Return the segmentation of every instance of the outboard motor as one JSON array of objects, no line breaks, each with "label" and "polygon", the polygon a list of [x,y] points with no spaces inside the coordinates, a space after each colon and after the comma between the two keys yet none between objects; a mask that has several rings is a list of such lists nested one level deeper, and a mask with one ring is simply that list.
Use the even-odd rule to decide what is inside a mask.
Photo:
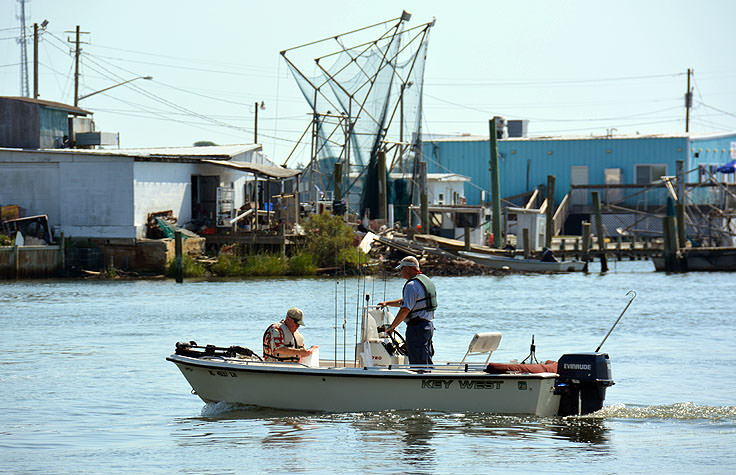
[{"label": "outboard motor", "polygon": [[603,406],[607,386],[615,384],[612,378],[609,354],[603,353],[577,353],[563,355],[558,362],[558,377],[555,384],[555,394],[561,395],[558,416],[583,415],[600,410]]}]

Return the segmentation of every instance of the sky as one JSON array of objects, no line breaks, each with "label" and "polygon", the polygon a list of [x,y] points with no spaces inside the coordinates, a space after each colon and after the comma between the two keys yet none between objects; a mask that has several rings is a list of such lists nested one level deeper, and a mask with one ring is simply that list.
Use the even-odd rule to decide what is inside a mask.
[{"label": "sky", "polygon": [[[39,45],[39,98],[73,104],[73,58],[68,40],[77,24],[82,30],[80,96],[140,76],[153,76],[152,80],[139,79],[80,101],[80,106],[93,112],[97,130],[119,133],[122,148],[184,146],[206,140],[221,144],[252,143],[256,102],[265,104],[258,114],[259,141],[275,163],[282,163],[295,146],[289,167],[308,163],[309,144],[296,145],[309,122],[309,109],[279,52],[291,47],[401,16],[402,9],[412,13],[408,27],[436,20],[430,34],[425,74],[423,134],[439,136],[488,135],[488,120],[494,116],[529,120],[529,136],[573,136],[683,133],[685,129],[684,98],[688,68],[692,68],[693,105],[690,121],[691,133],[736,132],[736,2],[730,0],[566,1],[373,1],[327,0],[318,2],[162,0],[91,1],[26,0],[26,27],[49,20]],[[0,95],[20,96],[19,0],[0,0]],[[31,36],[26,50],[30,62],[34,56]],[[32,65],[29,61],[29,88],[33,91]]]}]

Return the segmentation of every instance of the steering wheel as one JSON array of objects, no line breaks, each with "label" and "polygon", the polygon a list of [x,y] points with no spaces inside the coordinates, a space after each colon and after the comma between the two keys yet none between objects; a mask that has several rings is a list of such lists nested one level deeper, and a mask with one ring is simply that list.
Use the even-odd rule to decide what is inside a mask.
[{"label": "steering wheel", "polygon": [[394,348],[399,354],[404,355],[408,355],[407,345],[404,337],[397,331],[392,331],[394,332],[388,333],[389,338]]}]

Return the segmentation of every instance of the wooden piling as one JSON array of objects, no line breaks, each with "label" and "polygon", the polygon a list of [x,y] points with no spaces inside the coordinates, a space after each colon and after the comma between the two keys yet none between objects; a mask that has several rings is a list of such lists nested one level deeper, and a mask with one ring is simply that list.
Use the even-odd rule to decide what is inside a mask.
[{"label": "wooden piling", "polygon": [[582,260],[586,262],[586,263],[590,261],[590,254],[591,228],[591,224],[585,220],[582,224]]},{"label": "wooden piling", "polygon": [[636,248],[636,236],[635,234],[631,234],[630,243],[630,260],[635,260],[636,258],[637,253]]},{"label": "wooden piling", "polygon": [[676,212],[676,221],[677,227],[678,243],[680,247],[684,247],[686,240],[686,233],[685,212],[685,208],[682,202],[678,202],[675,206]]},{"label": "wooden piling", "polygon": [[175,231],[175,263],[176,283],[183,283],[183,250],[182,235],[181,231]]},{"label": "wooden piling", "polygon": [[286,256],[286,240],[285,236],[286,232],[286,223],[282,220],[280,223],[279,229],[280,245],[280,255],[283,260]]},{"label": "wooden piling", "polygon": [[553,219],[555,210],[554,199],[554,190],[556,177],[553,175],[547,175],[547,206],[545,211],[546,219],[545,247],[551,249],[552,245],[552,240],[554,232]]},{"label": "wooden piling", "polygon": [[530,257],[530,248],[529,229],[527,228],[523,228],[523,243],[524,259],[529,259]]},{"label": "wooden piling", "polygon": [[13,261],[14,265],[15,277],[17,280],[20,276],[20,254],[19,247],[16,242],[13,245]]},{"label": "wooden piling", "polygon": [[494,118],[489,121],[489,135],[490,157],[489,167],[491,183],[492,222],[492,227],[494,240],[492,247],[499,249],[503,247],[501,216],[501,204],[500,175],[498,159],[496,120]]},{"label": "wooden piling", "polygon": [[592,195],[593,209],[596,221],[596,232],[598,239],[598,243],[600,254],[601,272],[607,272],[608,270],[606,251],[606,245],[601,212],[600,197],[598,191],[594,191],[590,194]]},{"label": "wooden piling", "polygon": [[677,260],[677,241],[676,220],[674,216],[665,216],[663,220],[664,256],[665,272],[675,272],[679,271],[679,268]]},{"label": "wooden piling", "polygon": [[65,236],[63,231],[60,234],[59,246],[60,250],[59,255],[59,259],[60,273],[65,274],[66,265],[65,254]]},{"label": "wooden piling", "polygon": [[465,224],[464,229],[464,247],[466,251],[470,251],[471,249],[471,231],[469,226]]},{"label": "wooden piling", "polygon": [[[343,166],[342,162],[336,162],[334,166],[333,180],[334,200],[338,201],[342,199],[342,193],[343,171]],[[385,159],[385,153],[383,158]],[[385,160],[384,164],[385,166]]]},{"label": "wooden piling", "polygon": [[[377,168],[378,180],[378,211],[377,215],[378,219],[387,220],[388,217],[387,212],[387,184],[386,161],[386,154],[384,151],[380,151],[377,156],[378,160]],[[427,229],[426,233],[430,233]],[[427,191],[423,190],[421,191],[425,192]]]},{"label": "wooden piling", "polygon": [[430,226],[428,207],[427,182],[427,162],[419,162],[420,193],[420,213],[422,232],[429,235]]}]

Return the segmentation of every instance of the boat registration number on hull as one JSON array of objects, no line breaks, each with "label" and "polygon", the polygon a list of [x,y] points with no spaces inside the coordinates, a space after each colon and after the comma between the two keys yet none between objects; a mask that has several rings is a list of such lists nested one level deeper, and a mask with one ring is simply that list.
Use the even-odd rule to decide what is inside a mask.
[{"label": "boat registration number on hull", "polygon": [[500,390],[504,381],[469,380],[437,379],[423,379],[421,383],[421,389],[446,389],[455,388],[472,390],[473,389]]}]

